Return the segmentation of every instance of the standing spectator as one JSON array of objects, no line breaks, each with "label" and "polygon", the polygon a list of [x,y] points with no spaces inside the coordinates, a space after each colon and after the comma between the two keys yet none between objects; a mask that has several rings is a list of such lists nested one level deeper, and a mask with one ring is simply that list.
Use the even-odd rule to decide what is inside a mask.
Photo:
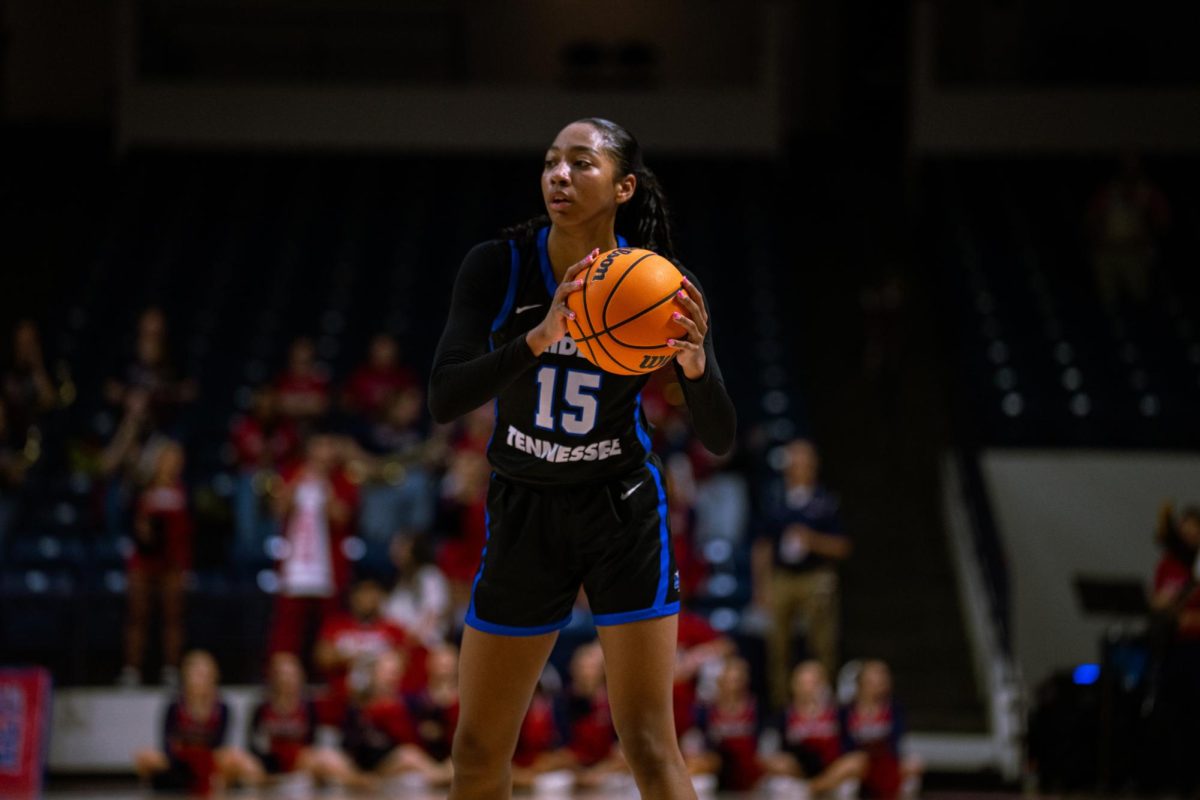
[{"label": "standing spectator", "polygon": [[444,640],[449,632],[451,612],[449,584],[437,566],[433,564],[428,535],[420,535],[413,537],[398,536],[392,539],[391,554],[397,573],[397,578],[383,611],[387,619],[408,631],[419,641],[430,647]]},{"label": "standing spectator", "polygon": [[118,681],[124,686],[135,686],[140,683],[153,597],[157,596],[162,618],[163,663],[161,678],[165,685],[178,685],[178,671],[184,640],[183,617],[185,575],[191,564],[192,544],[192,522],[188,507],[187,493],[183,483],[184,450],[177,442],[167,442],[157,449],[152,478],[137,499],[134,523],[134,549],[128,565],[128,603],[125,631],[125,663]]},{"label": "standing spectator", "polygon": [[1181,796],[1189,796],[1194,793],[1200,780],[1200,769],[1196,756],[1200,751],[1200,584],[1200,507],[1186,508],[1177,520],[1168,505],[1161,514],[1158,537],[1163,553],[1155,572],[1151,606],[1161,623],[1164,641],[1158,644],[1161,677],[1160,702],[1169,733],[1171,770]]},{"label": "standing spectator", "polygon": [[797,615],[804,621],[808,647],[811,653],[824,664],[829,675],[836,670],[838,651],[838,618],[839,614],[837,562],[850,554],[851,544],[842,527],[837,499],[818,483],[818,454],[812,443],[806,440],[796,440],[785,446],[784,493],[777,507],[769,510],[767,523],[753,545],[753,569],[755,604],[771,610],[772,628],[768,644],[770,689],[772,705],[777,708],[786,703],[793,628]]},{"label": "standing spectator", "polygon": [[708,751],[690,760],[693,774],[717,774],[719,788],[728,791],[749,791],[755,788],[764,771],[758,755],[758,741],[761,730],[756,698],[749,690],[749,664],[740,657],[730,656],[725,659],[717,684],[717,694],[713,701],[704,705],[699,713],[699,729],[703,734]]},{"label": "standing spectator", "polygon": [[30,319],[18,321],[14,330],[12,358],[3,375],[3,400],[7,403],[9,431],[15,441],[23,445],[29,428],[35,424],[40,416],[56,406],[56,392],[45,366],[37,327]]},{"label": "standing spectator", "polygon": [[394,535],[411,536],[431,529],[435,512],[436,490],[428,465],[434,448],[426,447],[428,440],[422,426],[423,401],[421,391],[410,386],[384,399],[377,417],[365,429],[359,440],[363,447],[377,462],[377,479],[364,488],[361,529],[365,540],[384,543]]},{"label": "standing spectator", "polygon": [[237,772],[237,765],[246,757],[243,752],[226,744],[230,708],[219,696],[217,664],[208,652],[192,651],[185,657],[182,667],[182,683],[179,697],[171,701],[164,716],[161,749],[145,749],[134,754],[134,763],[137,774],[156,789],[202,795],[225,786],[228,776]]},{"label": "standing spectator", "polygon": [[853,796],[867,769],[867,755],[846,751],[839,714],[825,669],[819,661],[809,660],[797,665],[792,674],[792,700],[782,715],[780,724],[781,750],[767,759],[765,765],[771,775],[804,780],[811,793],[817,794],[841,787]]},{"label": "standing spectator", "polygon": [[1150,273],[1156,253],[1157,242],[1170,224],[1170,208],[1165,195],[1145,176],[1139,156],[1129,152],[1122,158],[1118,174],[1094,193],[1088,209],[1089,227],[1093,248],[1093,263],[1098,291],[1101,299],[1110,313],[1116,313],[1121,299],[1132,301],[1138,307],[1144,306],[1149,292]]},{"label": "standing spectator", "polygon": [[397,651],[405,654],[404,691],[415,691],[424,685],[426,678],[426,652],[423,646],[402,628],[384,618],[382,612],[386,594],[380,583],[375,578],[365,577],[355,581],[349,596],[350,613],[331,616],[323,625],[318,638],[315,654],[316,665],[329,682],[330,696],[322,715],[325,721],[337,721],[344,715],[347,704],[353,696],[360,695],[367,690],[375,661],[386,652]]},{"label": "standing spectator", "polygon": [[384,334],[378,334],[371,340],[367,362],[354,371],[347,385],[345,400],[348,410],[369,417],[375,416],[389,397],[416,386],[418,382],[414,373],[410,368],[401,363],[399,345],[394,337]]},{"label": "standing spectator", "polygon": [[300,661],[294,654],[281,652],[273,655],[270,660],[265,699],[254,708],[249,725],[248,740],[252,757],[248,773],[242,777],[244,783],[254,785],[262,782],[268,776],[279,776],[306,770],[311,766],[317,721],[315,705],[306,695],[304,670]]},{"label": "standing spectator", "polygon": [[305,431],[316,421],[324,416],[329,409],[330,386],[325,370],[316,360],[316,350],[311,338],[301,337],[293,342],[289,350],[287,366],[277,379],[275,385],[278,396],[280,410],[284,416],[296,422]]},{"label": "standing spectator", "polygon": [[841,712],[841,725],[844,749],[849,753],[863,753],[867,759],[866,772],[861,780],[866,796],[880,798],[915,797],[918,791],[923,767],[919,757],[902,755],[902,742],[906,731],[903,712],[893,700],[891,673],[886,663],[878,660],[863,661],[858,677],[855,699]]},{"label": "standing spectator", "polygon": [[269,652],[292,652],[303,657],[311,630],[319,629],[324,619],[338,612],[340,595],[349,580],[350,568],[342,544],[349,535],[357,502],[357,490],[339,468],[337,442],[328,434],[312,434],[306,442],[304,462],[284,473],[282,485],[275,496],[275,513],[282,522],[284,546],[279,568],[280,578]]},{"label": "standing spectator", "polygon": [[147,409],[150,427],[153,432],[169,432],[175,423],[180,407],[195,400],[196,386],[192,379],[180,379],[170,360],[165,317],[159,308],[151,308],[144,312],[139,323],[134,355],[119,377],[109,379],[104,392],[109,402],[117,406],[123,405],[129,392],[140,391],[147,395]]},{"label": "standing spectator", "polygon": [[270,528],[271,517],[266,498],[272,477],[296,457],[300,445],[296,424],[279,413],[277,393],[272,387],[262,387],[255,391],[250,412],[238,418],[232,426],[230,439],[238,471],[235,505],[235,551],[240,561],[259,553]]}]

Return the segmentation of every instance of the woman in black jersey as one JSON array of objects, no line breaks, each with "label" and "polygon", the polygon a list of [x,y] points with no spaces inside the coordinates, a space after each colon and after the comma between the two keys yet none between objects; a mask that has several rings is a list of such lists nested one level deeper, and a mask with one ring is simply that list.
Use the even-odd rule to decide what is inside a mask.
[{"label": "woman in black jersey", "polygon": [[[460,716],[452,750],[455,799],[508,797],[511,790],[511,762],[523,717],[559,630],[567,624],[580,585],[584,586],[603,647],[613,722],[643,798],[695,798],[674,734],[672,692],[679,600],[678,577],[670,545],[661,461],[652,451],[639,393],[649,378],[602,373],[581,356],[567,333],[567,295],[583,285],[578,276],[600,252],[626,245],[650,249],[673,259],[665,199],[633,136],[611,121],[589,118],[564,127],[547,151],[541,183],[547,215],[505,232],[506,238],[479,244],[468,253],[459,272],[431,376],[429,406],[436,421],[447,422],[493,400],[497,419],[487,454],[493,469],[487,496],[487,538],[471,593],[460,657]],[[706,302],[694,275],[680,266],[684,278],[676,302],[686,337],[670,340],[678,352],[674,365],[700,440],[711,452],[726,453],[733,444],[736,417],[714,356]]]}]

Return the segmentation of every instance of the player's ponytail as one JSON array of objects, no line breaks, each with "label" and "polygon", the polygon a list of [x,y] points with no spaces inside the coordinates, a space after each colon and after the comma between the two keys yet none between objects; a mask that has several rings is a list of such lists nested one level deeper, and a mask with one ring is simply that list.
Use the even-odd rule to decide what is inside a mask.
[{"label": "player's ponytail", "polygon": [[587,118],[577,121],[591,125],[604,136],[607,153],[614,159],[617,176],[632,174],[637,178],[637,187],[632,198],[618,208],[615,225],[617,233],[624,236],[632,245],[652,250],[670,259],[675,258],[668,206],[665,194],[656,176],[644,163],[640,145],[631,132],[614,122],[601,118]]},{"label": "player's ponytail", "polygon": [[[618,208],[615,223],[616,232],[624,237],[631,245],[652,250],[669,259],[676,259],[666,196],[656,176],[644,163],[640,145],[630,132],[615,122],[600,118],[585,118],[576,122],[589,124],[603,135],[605,150],[614,161],[615,173],[619,178],[633,173],[637,180],[637,186],[633,196]],[[539,230],[551,223],[547,215],[540,215],[525,222],[503,229],[501,233],[503,237],[521,242],[532,241]]]}]

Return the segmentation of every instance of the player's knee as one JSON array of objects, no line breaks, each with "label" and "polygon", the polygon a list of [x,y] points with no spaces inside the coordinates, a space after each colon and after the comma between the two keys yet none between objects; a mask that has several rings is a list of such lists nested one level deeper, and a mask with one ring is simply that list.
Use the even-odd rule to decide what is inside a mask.
[{"label": "player's knee", "polygon": [[630,769],[637,773],[649,773],[661,771],[669,765],[673,740],[669,741],[657,733],[653,727],[645,724],[628,724],[619,729],[619,733],[621,749]]},{"label": "player's knee", "polygon": [[451,755],[453,765],[456,772],[488,771],[506,765],[512,758],[511,748],[496,740],[495,736],[489,736],[480,731],[460,726],[456,731],[453,741]]}]

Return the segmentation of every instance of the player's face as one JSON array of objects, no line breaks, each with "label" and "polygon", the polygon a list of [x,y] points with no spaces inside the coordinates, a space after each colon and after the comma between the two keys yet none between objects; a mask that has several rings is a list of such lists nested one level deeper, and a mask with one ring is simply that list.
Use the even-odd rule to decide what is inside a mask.
[{"label": "player's face", "polygon": [[551,221],[557,225],[575,225],[615,216],[618,205],[631,197],[637,180],[629,175],[617,175],[615,162],[605,149],[605,139],[595,127],[586,123],[572,123],[560,132],[546,153],[541,183],[544,202]]}]

